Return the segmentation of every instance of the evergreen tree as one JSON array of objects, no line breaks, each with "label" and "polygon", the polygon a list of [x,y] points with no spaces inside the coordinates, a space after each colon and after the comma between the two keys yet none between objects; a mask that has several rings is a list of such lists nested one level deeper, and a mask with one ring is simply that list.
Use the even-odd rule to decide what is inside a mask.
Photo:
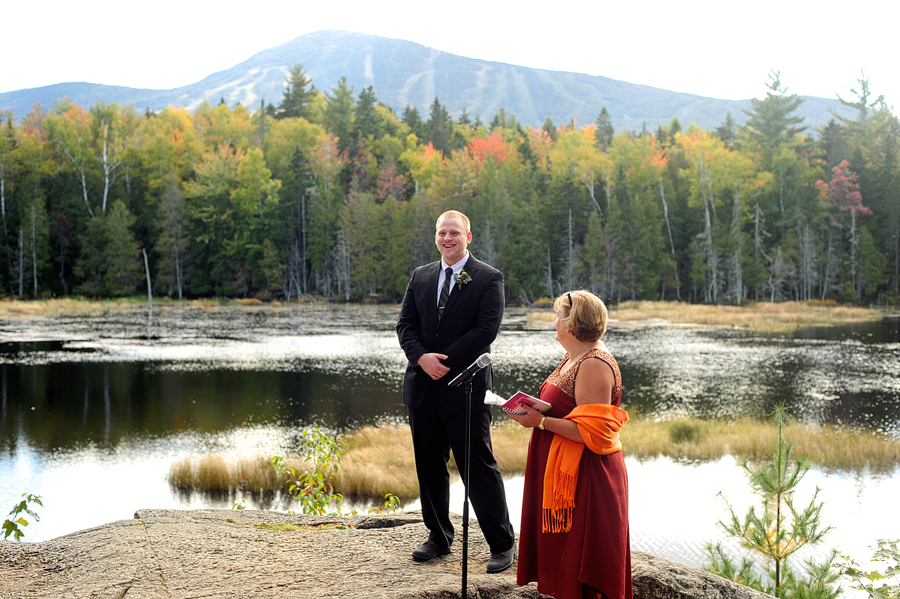
[{"label": "evergreen tree", "polygon": [[354,148],[369,138],[375,139],[379,133],[379,119],[376,113],[377,98],[376,98],[373,86],[368,86],[360,92],[354,115],[354,121],[351,136]]},{"label": "evergreen tree", "polygon": [[154,251],[159,256],[155,286],[159,292],[182,299],[188,284],[186,280],[188,251],[190,242],[186,227],[186,206],[179,182],[173,172],[167,177],[161,200],[161,231]]},{"label": "evergreen tree", "polygon": [[136,220],[121,200],[116,200],[108,213],[90,220],[82,240],[82,250],[75,268],[75,273],[82,281],[77,292],[91,296],[121,296],[133,294],[142,280],[143,269],[138,256],[139,252],[137,243],[131,229]]},{"label": "evergreen tree", "polygon": [[716,134],[722,141],[726,147],[731,148],[736,136],[736,123],[729,111],[726,115],[725,121],[715,129]]},{"label": "evergreen tree", "polygon": [[677,134],[682,131],[682,125],[677,117],[673,117],[670,122],[668,130],[668,138],[673,141]]},{"label": "evergreen tree", "polygon": [[875,245],[874,239],[867,226],[863,225],[859,231],[859,286],[864,297],[871,297],[876,293],[880,286],[888,282],[888,278],[886,270],[887,260]]},{"label": "evergreen tree", "polygon": [[312,80],[305,72],[302,64],[298,63],[289,69],[288,73],[285,77],[285,87],[282,101],[276,111],[276,118],[310,118],[310,105],[319,93],[312,84]]},{"label": "evergreen tree", "polygon": [[434,149],[445,152],[449,149],[449,144],[452,133],[452,120],[448,112],[445,107],[441,105],[437,97],[436,97],[431,107],[429,119],[426,124],[426,137],[432,144]]},{"label": "evergreen tree", "polygon": [[614,131],[611,119],[606,107],[603,107],[600,112],[595,122],[595,136],[597,144],[604,152],[608,150],[612,143],[614,135]]},{"label": "evergreen tree", "polygon": [[837,551],[833,550],[822,564],[809,559],[806,563],[806,578],[789,566],[789,558],[802,547],[819,545],[832,527],[821,523],[822,502],[817,501],[818,488],[807,507],[801,509],[795,508],[793,496],[800,482],[810,468],[809,463],[792,456],[792,445],[784,439],[785,415],[784,405],[775,407],[772,418],[777,430],[769,461],[759,466],[753,466],[745,461],[744,466],[752,490],[760,499],[760,511],[751,506],[742,521],[727,501],[728,520],[719,522],[720,528],[727,534],[737,539],[743,548],[763,559],[771,582],[766,582],[755,574],[752,561],[744,557],[739,568],[719,543],[706,545],[710,561],[706,570],[783,599],[836,599],[841,590],[833,585],[840,576],[829,567],[837,557]]},{"label": "evergreen tree", "polygon": [[352,147],[351,138],[353,127],[355,103],[353,99],[353,87],[348,87],[346,77],[342,77],[335,88],[333,88],[331,95],[327,94],[325,100],[324,123],[331,133],[338,138],[338,147],[343,151],[347,151]]},{"label": "evergreen tree", "polygon": [[557,139],[557,129],[552,120],[548,117],[545,121],[542,128],[547,134],[549,138],[555,142]]},{"label": "evergreen tree", "polygon": [[769,90],[764,99],[751,98],[751,110],[744,110],[747,117],[744,127],[750,145],[758,147],[761,155],[763,168],[767,170],[770,168],[776,148],[781,144],[791,142],[797,134],[801,133],[807,128],[799,125],[804,121],[803,117],[794,115],[797,109],[806,101],[795,94],[788,95],[780,80],[780,71],[772,71],[769,75],[771,80],[767,85]]},{"label": "evergreen tree", "polygon": [[425,134],[424,128],[424,124],[419,113],[418,109],[414,106],[407,104],[404,110],[403,115],[401,120],[410,128],[410,132],[416,135],[421,140]]}]

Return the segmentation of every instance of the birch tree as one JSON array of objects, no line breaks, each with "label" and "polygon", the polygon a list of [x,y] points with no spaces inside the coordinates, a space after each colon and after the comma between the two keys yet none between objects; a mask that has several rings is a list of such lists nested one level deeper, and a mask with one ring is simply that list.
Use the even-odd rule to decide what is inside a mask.
[{"label": "birch tree", "polygon": [[91,116],[81,107],[63,100],[46,119],[46,125],[49,137],[60,156],[66,160],[81,185],[85,205],[91,218],[95,217],[94,211],[89,200],[88,185],[88,168],[94,161],[95,157],[92,147],[92,129]]},{"label": "birch tree", "polygon": [[117,178],[124,159],[127,145],[120,127],[119,109],[115,104],[107,105],[101,102],[93,106],[90,112],[95,133],[95,141],[96,147],[94,151],[95,156],[100,165],[103,182],[103,187],[101,205],[101,212],[106,212],[110,188]]},{"label": "birch tree", "polygon": [[7,216],[7,194],[10,187],[11,180],[15,172],[14,153],[16,134],[13,121],[13,113],[7,110],[0,110],[0,213],[5,231]]}]

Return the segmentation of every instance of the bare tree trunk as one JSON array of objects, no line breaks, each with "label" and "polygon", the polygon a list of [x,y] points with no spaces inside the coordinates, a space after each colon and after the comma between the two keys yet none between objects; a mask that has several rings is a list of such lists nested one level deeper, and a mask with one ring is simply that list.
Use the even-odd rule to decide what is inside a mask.
[{"label": "bare tree trunk", "polygon": [[343,224],[338,231],[338,242],[337,246],[338,256],[338,263],[336,267],[339,282],[344,288],[345,301],[349,301],[351,296],[351,279],[352,279],[348,244],[345,231]]},{"label": "bare tree trunk", "polygon": [[664,216],[667,228],[668,235],[670,243],[670,249],[673,256],[675,254],[673,237],[668,213],[668,209],[664,191],[664,183],[661,177],[658,183],[664,212]]},{"label": "bare tree trunk", "polygon": [[94,218],[95,216],[91,207],[89,203],[88,196],[88,190],[86,180],[86,176],[84,166],[79,167],[80,176],[80,180],[82,184],[83,194],[83,198],[88,210],[90,217]]},{"label": "bare tree trunk", "polygon": [[18,243],[19,247],[19,294],[18,292],[19,298],[23,298],[24,284],[24,249],[22,241],[23,235],[24,233],[20,226],[19,233]]},{"label": "bare tree trunk", "polygon": [[31,234],[32,256],[33,286],[33,296],[37,299],[38,288],[37,265],[37,246],[36,242],[37,232],[37,217],[36,208],[32,205],[31,214]]},{"label": "bare tree trunk", "polygon": [[[762,238],[764,229],[761,220],[763,216],[759,203],[758,198],[754,208],[754,256],[759,263],[763,263],[764,251],[762,243]],[[759,298],[759,286],[754,291],[754,297],[758,302]]]},{"label": "bare tree trunk", "polygon": [[828,248],[827,251],[825,265],[825,271],[822,284],[822,289],[821,300],[825,300],[831,277],[831,268],[833,257],[833,234],[831,229],[829,228]]},{"label": "bare tree trunk", "polygon": [[175,255],[176,279],[176,285],[177,287],[179,300],[183,299],[183,279],[181,259],[179,249],[176,244],[174,255]]},{"label": "bare tree trunk", "polygon": [[151,311],[152,309],[152,287],[147,253],[145,248],[142,248],[143,257],[144,261],[146,278],[148,290],[148,301]]},{"label": "bare tree trunk", "polygon": [[718,280],[717,276],[718,267],[717,258],[713,242],[711,228],[711,219],[709,207],[709,203],[705,202],[705,235],[707,259],[707,264],[709,271],[709,279],[707,285],[707,299],[714,304],[718,304],[717,300]]},{"label": "bare tree trunk", "polygon": [[116,178],[116,171],[121,164],[121,160],[117,160],[118,154],[118,150],[117,143],[113,142],[112,156],[110,156],[109,139],[109,123],[103,123],[102,130],[103,135],[101,152],[99,157],[97,158],[101,165],[103,171],[104,181],[104,185],[101,208],[101,212],[105,213],[108,202],[109,190]]},{"label": "bare tree trunk", "polygon": [[858,239],[856,221],[857,210],[851,209],[851,233],[850,237],[851,243],[851,279],[854,292],[854,299],[861,299],[861,286],[858,281]]},{"label": "bare tree trunk", "polygon": [[[664,182],[661,177],[658,182],[662,204],[664,211],[664,216],[667,228],[668,235],[670,243],[670,252],[673,257],[673,260],[675,264],[675,270],[674,274],[676,283],[676,296],[679,301],[681,300],[680,291],[680,285],[677,260],[675,260],[675,253],[673,237],[668,213],[668,209],[664,191]],[[665,295],[665,288],[664,286],[661,295],[661,299],[664,299]]]},{"label": "bare tree trunk", "polygon": [[734,289],[733,294],[737,305],[741,305],[743,297],[742,258],[741,245],[742,245],[740,220],[741,218],[741,201],[740,186],[735,183],[735,193],[733,209],[731,235],[733,247],[732,258],[732,268]]},{"label": "bare tree trunk", "polygon": [[549,243],[547,249],[547,280],[549,296],[552,299],[554,299],[553,281],[552,272],[552,262]]},{"label": "bare tree trunk", "polygon": [[307,249],[306,226],[306,218],[305,213],[307,190],[304,190],[300,195],[300,225],[301,253],[301,262],[300,266],[301,280],[301,286],[298,290],[298,297],[301,288],[304,297],[307,293]]},{"label": "bare tree trunk", "polygon": [[613,187],[612,184],[612,179],[610,174],[607,174],[606,179],[606,190],[607,208],[607,212],[611,212],[611,195]]},{"label": "bare tree trunk", "polygon": [[595,183],[592,181],[585,181],[584,182],[589,193],[589,196],[600,216],[602,217],[603,213],[598,201],[595,196]]}]

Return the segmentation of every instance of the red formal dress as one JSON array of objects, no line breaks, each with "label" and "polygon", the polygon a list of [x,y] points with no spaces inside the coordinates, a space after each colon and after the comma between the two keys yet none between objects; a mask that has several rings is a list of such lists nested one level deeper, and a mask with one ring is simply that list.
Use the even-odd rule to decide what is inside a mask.
[{"label": "red formal dress", "polygon": [[[554,432],[534,428],[529,445],[525,477],[517,572],[517,582],[520,586],[537,580],[539,592],[561,599],[595,599],[599,592],[608,599],[632,599],[632,586],[628,510],[628,493],[627,476],[622,451],[600,456],[585,447],[579,466],[572,525],[568,532],[542,532],[542,505],[544,476]],[[560,364],[541,386],[539,397],[552,405],[546,416],[564,418],[575,406],[575,379],[579,368],[585,359],[600,359],[611,367],[615,378],[611,404],[618,407],[621,401],[622,379],[616,360],[607,352],[596,349],[590,351],[564,373],[559,373],[570,357],[566,354]]]}]

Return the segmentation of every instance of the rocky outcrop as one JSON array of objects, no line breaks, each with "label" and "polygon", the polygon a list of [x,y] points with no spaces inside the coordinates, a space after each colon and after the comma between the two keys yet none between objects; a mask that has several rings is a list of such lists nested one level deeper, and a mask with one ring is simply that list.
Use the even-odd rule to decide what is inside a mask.
[{"label": "rocky outcrop", "polygon": [[[120,521],[40,543],[0,543],[0,597],[29,598],[199,598],[214,599],[237,598],[452,598],[462,596],[462,521],[456,517],[457,537],[452,554],[424,564],[413,562],[409,552],[428,535],[418,512],[374,516],[320,517],[251,510],[138,510],[134,520]],[[694,568],[638,552],[633,555],[635,599],[764,599],[769,597]],[[470,525],[467,566],[467,597],[476,598],[543,598],[534,585],[516,587],[514,568],[500,574],[488,575],[484,571],[490,552],[474,519]]]}]

